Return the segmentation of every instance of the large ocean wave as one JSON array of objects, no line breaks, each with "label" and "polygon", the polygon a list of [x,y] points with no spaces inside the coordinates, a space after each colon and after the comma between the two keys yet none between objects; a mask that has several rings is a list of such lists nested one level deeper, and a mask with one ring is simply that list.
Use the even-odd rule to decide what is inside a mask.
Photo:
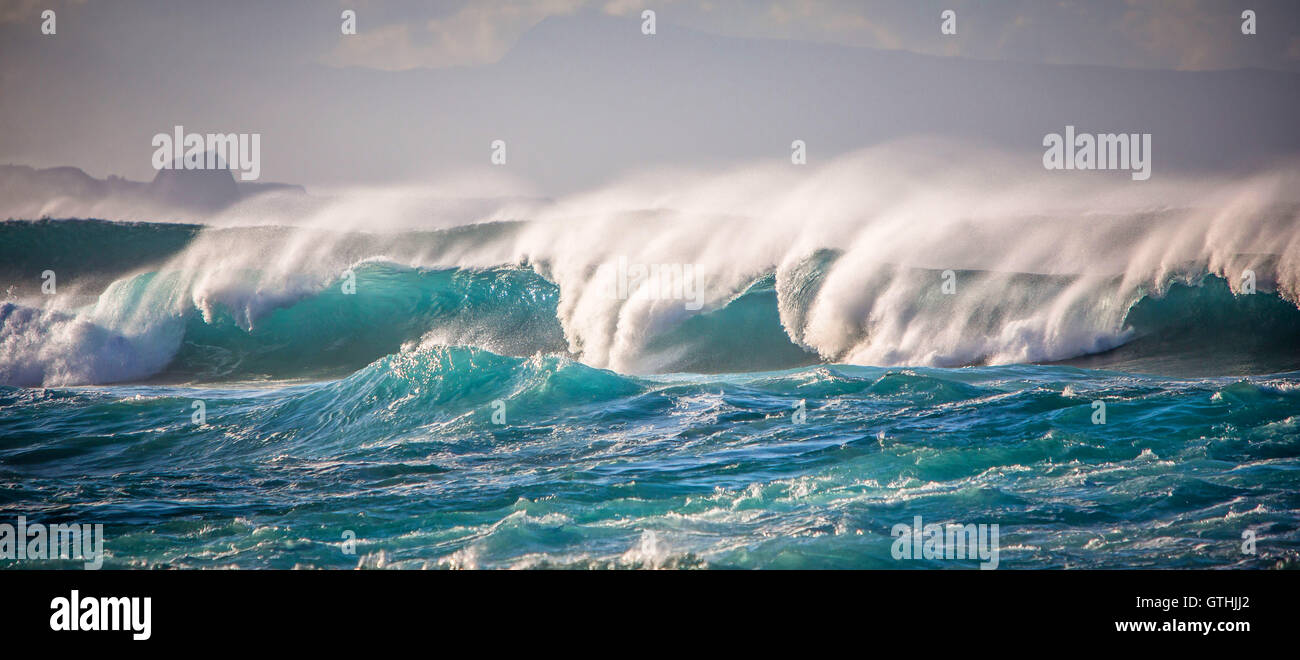
[{"label": "large ocean wave", "polygon": [[[1002,567],[1267,567],[1296,565],[1300,544],[1296,475],[1300,379],[1300,224],[1293,170],[1231,180],[1157,178],[1131,187],[1098,177],[1007,176],[996,156],[963,165],[955,151],[938,164],[882,148],[816,168],[743,168],[731,174],[643,180],[545,204],[511,205],[451,227],[401,204],[402,195],[365,194],[312,201],[289,213],[251,203],[193,225],[74,220],[0,222],[0,483],[0,513],[105,523],[109,567],[904,567],[890,555],[891,526],[913,520],[1000,524]],[[692,278],[689,293],[608,279],[625,266],[660,266]],[[1259,537],[1256,555],[1240,551],[1247,530]],[[357,538],[356,556],[340,549],[347,531]]]},{"label": "large ocean wave", "polygon": [[[554,263],[501,263],[471,267],[437,266],[440,257],[497,240],[515,240],[528,227],[492,225],[441,232],[341,236],[291,228],[205,230],[77,221],[107,243],[135,245],[135,253],[155,255],[151,265],[131,257],[63,272],[67,296],[14,295],[0,305],[0,383],[25,386],[93,384],[156,379],[193,382],[340,377],[384,356],[427,343],[476,346],[507,356],[556,355],[628,373],[765,371],[822,363],[952,366],[1060,361],[1176,375],[1224,375],[1289,371],[1300,367],[1300,311],[1276,282],[1289,265],[1274,255],[1245,255],[1256,268],[1253,296],[1205,264],[1186,263],[1153,281],[1122,275],[1059,275],[883,266],[840,298],[833,297],[837,270],[848,257],[842,251],[820,250],[785,268],[774,266],[693,312],[678,300],[613,299],[585,280],[576,296],[566,289]],[[306,235],[343,252],[345,259],[314,259],[306,271],[255,269],[248,259],[210,264],[201,255],[256,245],[273,258]],[[53,222],[0,224],[12,257],[8,270],[35,275],[60,259],[19,244],[56,242],[70,225]],[[943,293],[945,278],[958,288],[954,296]],[[840,322],[837,332],[828,334],[828,316]],[[609,320],[603,334],[593,334],[601,319]],[[98,282],[103,291],[88,290],[85,281]]]}]

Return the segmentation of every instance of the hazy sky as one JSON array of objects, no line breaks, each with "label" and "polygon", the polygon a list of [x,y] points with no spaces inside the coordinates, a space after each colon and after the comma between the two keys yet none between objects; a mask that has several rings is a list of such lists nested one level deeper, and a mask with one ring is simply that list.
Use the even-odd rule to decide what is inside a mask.
[{"label": "hazy sky", "polygon": [[[38,166],[76,165],[99,177],[115,173],[138,179],[151,178],[149,137],[178,123],[198,131],[263,133],[263,178],[310,184],[412,178],[454,171],[461,160],[478,162],[494,135],[513,139],[522,176],[555,188],[589,185],[599,174],[672,159],[650,129],[642,152],[626,150],[619,132],[636,131],[605,107],[617,105],[620,81],[635,80],[645,70],[603,70],[610,31],[638,40],[641,10],[654,8],[665,48],[678,32],[717,37],[694,51],[707,76],[710,48],[780,53],[784,42],[833,61],[841,50],[817,50],[816,43],[1018,63],[1092,65],[1148,70],[1204,71],[1245,67],[1300,73],[1300,3],[1293,0],[1078,1],[1006,0],[795,0],[784,2],[733,0],[342,1],[6,0],[0,6],[0,161]],[[709,83],[737,78],[760,87],[774,65],[760,56],[749,70],[740,56],[732,70]],[[592,31],[553,29],[513,63],[510,56],[548,18],[557,25],[593,25]],[[556,160],[565,139],[582,144],[586,165]],[[939,34],[939,13],[949,7],[958,13],[958,36]],[[358,35],[341,35],[339,13],[347,7],[358,12]],[[40,34],[40,12],[49,7],[57,12],[57,35]],[[811,89],[822,72],[815,64],[772,80],[812,79]],[[1240,34],[1243,9],[1257,11],[1258,35]],[[709,90],[694,87],[681,98],[682,103],[703,103]],[[529,147],[532,135],[548,138],[547,160]],[[737,110],[722,104],[693,108],[701,116]],[[587,99],[588,105],[556,106],[556,98]],[[720,161],[749,155],[739,147],[718,155]],[[545,78],[557,87],[529,86],[529,81]],[[847,137],[834,150],[846,150],[858,144]],[[560,50],[567,55],[548,64],[547,56]],[[776,146],[790,142],[785,134],[772,137]],[[656,117],[674,112],[667,101]],[[1269,79],[1293,86],[1295,77]],[[672,75],[693,76],[688,66]]]},{"label": "hazy sky", "polygon": [[[752,0],[684,0],[657,2],[634,0],[540,0],[533,2],[488,1],[484,2],[445,2],[438,16],[428,16],[418,3],[398,3],[374,17],[374,30],[363,40],[342,42],[326,59],[337,63],[386,68],[467,65],[498,59],[522,32],[542,18],[592,7],[612,15],[637,16],[646,8],[655,9],[662,20],[708,32],[736,36],[800,40],[948,55],[1132,67],[1207,69],[1248,66],[1300,70],[1300,37],[1295,33],[1297,4],[1288,0],[1266,2],[1215,0],[1066,0],[1055,2],[1034,0],[796,0],[779,2]],[[1242,9],[1251,8],[1273,25],[1252,40],[1243,40],[1222,27],[1239,25]],[[938,14],[946,8],[958,12],[963,39],[942,39],[935,28]]]},{"label": "hazy sky", "polygon": [[[234,0],[220,3],[167,0],[7,0],[0,7],[6,69],[43,64],[24,60],[40,53],[35,39],[42,9],[59,11],[61,33],[78,44],[71,49],[83,55],[110,55],[110,60],[96,63],[101,72],[118,62],[141,63],[164,51],[188,65],[205,56],[394,69],[484,64],[500,59],[523,33],[544,18],[591,10],[617,16],[638,16],[644,8],[655,9],[661,22],[724,35],[814,41],[925,53],[1044,62],[1193,70],[1250,67],[1300,71],[1299,5],[1292,0],[831,0],[346,0]],[[958,12],[960,39],[941,39],[936,28],[939,13],[946,8]],[[358,11],[360,30],[355,39],[344,39],[336,28],[341,9]],[[1257,11],[1259,33],[1244,40],[1237,29],[1244,9]]]}]

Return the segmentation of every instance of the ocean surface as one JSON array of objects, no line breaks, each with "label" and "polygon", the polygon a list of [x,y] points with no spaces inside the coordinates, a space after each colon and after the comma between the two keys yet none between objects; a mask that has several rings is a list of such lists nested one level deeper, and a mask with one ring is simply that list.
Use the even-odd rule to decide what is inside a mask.
[{"label": "ocean surface", "polygon": [[[198,226],[69,220],[0,223],[0,283],[12,283],[0,308],[0,521],[103,523],[107,568],[976,568],[976,560],[898,560],[891,554],[893,526],[914,522],[1000,525],[1000,568],[1278,568],[1300,562],[1300,311],[1261,275],[1258,293],[1240,292],[1216,269],[1193,263],[1158,282],[964,270],[953,273],[959,289],[1000,292],[960,311],[966,333],[1007,341],[916,347],[915,338],[876,326],[848,341],[815,323],[840,254],[823,250],[790,267],[753,273],[692,313],[675,300],[618,306],[615,317],[592,311],[593,296],[570,296],[575,275],[540,259],[466,258],[482,246],[522,240],[523,222],[396,235],[308,236],[286,228],[206,229]],[[911,327],[930,327],[949,312],[938,270],[892,269],[890,291],[909,291],[902,313]],[[1030,323],[1039,307],[1066,323]],[[46,269],[58,275],[54,294],[41,292]],[[1106,301],[1064,314],[1067,300]],[[325,242],[337,264],[312,251]]]}]

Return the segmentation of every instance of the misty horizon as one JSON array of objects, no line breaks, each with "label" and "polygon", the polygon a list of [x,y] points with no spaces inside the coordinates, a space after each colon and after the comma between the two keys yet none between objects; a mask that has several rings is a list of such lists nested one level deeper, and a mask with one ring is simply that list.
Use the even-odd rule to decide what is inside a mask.
[{"label": "misty horizon", "polygon": [[[41,84],[32,76],[63,58],[24,72],[13,65],[40,62],[40,51],[74,42],[78,13],[95,7],[73,5],[60,20],[67,38],[24,35],[5,46],[6,75],[0,79],[0,162],[42,168],[73,165],[98,178],[152,179],[152,137],[178,126],[201,133],[255,133],[264,136],[264,180],[318,187],[346,185],[431,183],[470,176],[541,196],[563,195],[608,184],[619,178],[664,169],[716,170],[786,159],[791,141],[803,140],[814,163],[883,143],[922,136],[950,138],[1038,157],[1042,135],[1074,125],[1086,131],[1152,133],[1160,172],[1257,170],[1296,156],[1300,140],[1289,127],[1300,110],[1300,76],[1286,54],[1268,60],[1280,69],[1168,70],[1018,59],[980,59],[785,38],[725,36],[676,25],[672,8],[661,11],[655,39],[645,39],[636,13],[619,16],[588,9],[543,16],[506,43],[497,58],[447,67],[414,67],[393,71],[352,64],[309,61],[260,67],[240,56],[200,78],[184,73],[185,58],[145,80],[122,70],[86,86]],[[499,139],[509,145],[509,167],[491,167],[489,146]],[[337,14],[322,7],[304,16],[337,23]],[[1285,24],[1300,14],[1292,8],[1270,18]],[[138,58],[126,66],[158,68]],[[247,17],[248,7],[235,7],[232,15]]]}]

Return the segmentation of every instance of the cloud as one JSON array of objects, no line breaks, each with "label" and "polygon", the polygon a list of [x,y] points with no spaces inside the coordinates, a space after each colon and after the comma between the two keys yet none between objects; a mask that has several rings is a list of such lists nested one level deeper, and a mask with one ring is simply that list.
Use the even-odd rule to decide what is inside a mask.
[{"label": "cloud", "polygon": [[499,61],[523,33],[547,17],[571,13],[584,5],[586,0],[480,0],[466,4],[451,15],[420,24],[402,23],[369,28],[364,26],[365,16],[358,15],[358,34],[341,36],[337,46],[326,58],[327,63],[337,66],[355,66],[385,70],[402,70],[418,68],[439,68],[485,64]]},{"label": "cloud", "polygon": [[1129,0],[1129,7],[1119,24],[1120,28],[1141,51],[1155,64],[1183,70],[1195,70],[1228,66],[1236,62],[1234,47],[1241,41],[1239,29],[1229,13],[1225,16],[1224,7],[1205,7],[1202,3],[1189,0],[1153,6],[1149,3],[1141,4]]},{"label": "cloud", "polygon": [[[798,40],[976,58],[1147,68],[1206,70],[1249,66],[1295,70],[1297,58],[1285,26],[1294,24],[1298,11],[1294,0],[1252,0],[1260,16],[1260,35],[1244,38],[1240,33],[1240,7],[1217,0],[1007,0],[992,3],[974,0],[775,0],[469,0],[430,20],[426,10],[411,4],[401,16],[385,10],[394,6],[383,2],[359,11],[359,34],[339,37],[324,59],[328,64],[391,70],[481,65],[495,62],[505,55],[523,33],[547,17],[566,15],[584,9],[629,19],[648,7],[655,9],[660,26],[676,25],[700,31],[739,37]],[[958,15],[959,36],[940,36],[940,10],[953,9]]]},{"label": "cloud", "polygon": [[609,0],[604,6],[602,10],[607,14],[618,16],[624,16],[635,13],[639,15],[641,11],[647,8],[646,3],[641,0]]},{"label": "cloud", "polygon": [[43,7],[48,4],[39,0],[10,0],[0,5],[0,23],[16,23],[37,16]]},{"label": "cloud", "polygon": [[64,7],[85,4],[86,0],[68,0],[64,1],[48,0],[5,0],[0,5],[0,24],[9,23],[17,23],[28,20],[37,21],[40,14],[46,9],[52,9],[56,11]]}]

